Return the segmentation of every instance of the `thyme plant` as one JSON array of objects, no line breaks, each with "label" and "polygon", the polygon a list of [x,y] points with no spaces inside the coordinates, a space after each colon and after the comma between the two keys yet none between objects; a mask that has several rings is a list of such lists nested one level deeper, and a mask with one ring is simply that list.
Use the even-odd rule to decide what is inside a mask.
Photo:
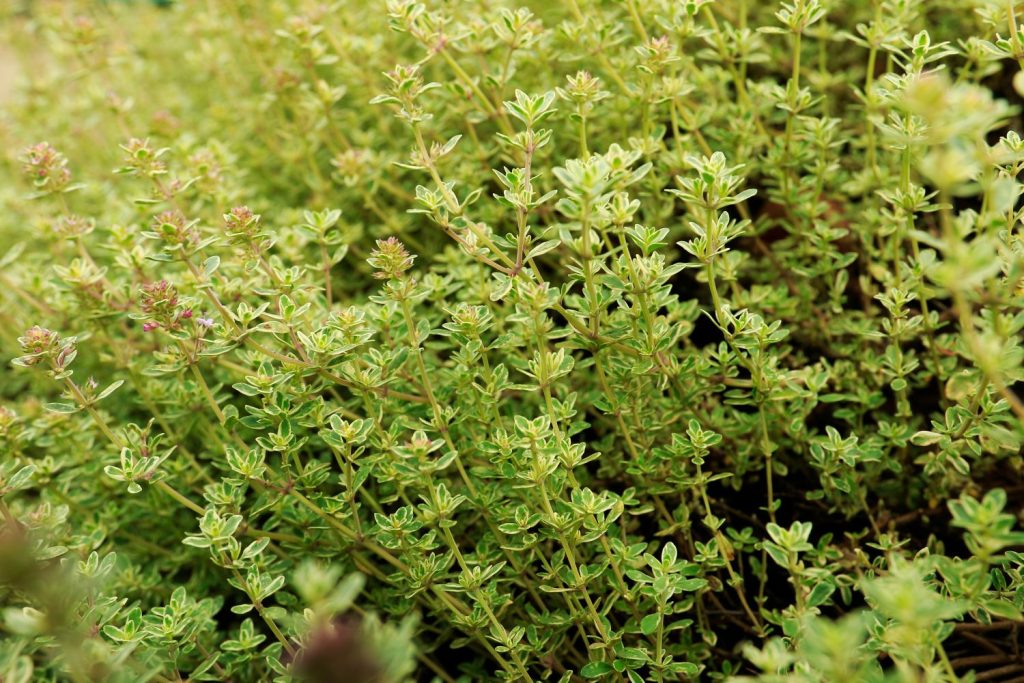
[{"label": "thyme plant", "polygon": [[648,681],[875,682],[1019,680],[1024,671],[1018,638],[1024,600],[1022,333],[1024,326],[1024,152],[1019,105],[1024,83],[1024,17],[1013,0],[462,0],[183,0],[159,3],[46,0],[4,4],[2,31],[19,57],[22,85],[0,110],[0,681],[33,681]]}]

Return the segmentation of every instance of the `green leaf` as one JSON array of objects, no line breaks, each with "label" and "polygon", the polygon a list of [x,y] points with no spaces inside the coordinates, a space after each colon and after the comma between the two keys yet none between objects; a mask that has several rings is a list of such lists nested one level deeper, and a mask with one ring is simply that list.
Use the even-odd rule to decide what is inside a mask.
[{"label": "green leaf", "polygon": [[114,392],[119,387],[124,384],[124,380],[118,380],[113,382],[95,397],[96,401],[102,400]]},{"label": "green leaf", "polygon": [[835,590],[835,586],[834,582],[826,580],[819,583],[813,588],[807,598],[807,607],[816,607],[825,603]]},{"label": "green leaf", "polygon": [[789,564],[789,559],[786,551],[775,543],[765,542],[764,547],[771,559],[779,565],[788,568]]},{"label": "green leaf", "polygon": [[0,259],[0,268],[4,268],[14,263],[23,252],[26,246],[26,242],[19,242],[11,246],[5,254]]},{"label": "green leaf", "polygon": [[613,666],[605,662],[590,662],[581,668],[580,674],[586,678],[597,678],[614,672]]},{"label": "green leaf", "polygon": [[285,582],[285,576],[279,576],[274,578],[271,582],[262,588],[259,595],[260,599],[264,599],[281,589]]},{"label": "green leaf", "polygon": [[514,281],[513,279],[501,273],[495,273],[493,276],[497,283],[490,295],[490,300],[496,302],[503,300],[512,288]]},{"label": "green leaf", "polygon": [[649,635],[656,632],[661,622],[661,615],[657,614],[651,614],[644,617],[641,621],[641,632],[645,635]]},{"label": "green leaf", "polygon": [[36,470],[36,465],[25,465],[13,474],[6,483],[7,490],[11,491],[18,490],[25,487]]},{"label": "green leaf", "polygon": [[696,591],[705,588],[708,584],[707,580],[702,578],[692,578],[688,579],[683,579],[678,582],[679,588],[684,591]]},{"label": "green leaf", "polygon": [[47,403],[43,405],[45,409],[51,412],[63,414],[71,414],[76,412],[80,409],[76,405],[67,403]]},{"label": "green leaf", "polygon": [[533,259],[551,251],[559,247],[562,244],[560,240],[554,239],[556,240],[548,240],[537,245],[531,248],[526,257],[527,260]]},{"label": "green leaf", "polygon": [[242,558],[246,560],[251,560],[262,554],[262,553],[269,544],[270,540],[267,536],[256,541],[255,541],[246,547],[242,554]]},{"label": "green leaf", "polygon": [[912,443],[918,446],[926,446],[933,445],[940,442],[945,437],[938,433],[930,431],[918,431],[911,438]]},{"label": "green leaf", "polygon": [[617,654],[620,658],[636,661],[648,661],[648,654],[642,649],[633,647],[623,647],[618,649]]},{"label": "green leaf", "polygon": [[206,259],[203,265],[203,271],[208,279],[219,267],[221,261],[219,256],[213,255]]},{"label": "green leaf", "polygon": [[986,599],[981,602],[981,606],[991,615],[1000,619],[1004,619],[1017,622],[1024,621],[1024,615],[1019,607],[1005,600],[995,599]]}]

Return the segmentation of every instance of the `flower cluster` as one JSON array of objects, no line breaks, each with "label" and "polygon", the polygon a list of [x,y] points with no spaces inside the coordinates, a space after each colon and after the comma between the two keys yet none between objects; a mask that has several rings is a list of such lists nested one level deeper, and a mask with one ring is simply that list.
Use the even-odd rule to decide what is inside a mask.
[{"label": "flower cluster", "polygon": [[45,363],[58,372],[63,371],[74,359],[77,354],[77,339],[73,337],[69,338],[62,338],[58,333],[43,327],[36,325],[25,331],[23,335],[17,340],[24,355],[16,358],[12,362],[24,367],[29,367]]},{"label": "flower cluster", "polygon": [[153,218],[151,223],[153,232],[168,245],[175,247],[190,246],[198,241],[198,233],[195,229],[195,221],[188,221],[178,209],[161,212]]},{"label": "flower cluster", "polygon": [[178,328],[183,320],[191,319],[193,314],[191,309],[181,307],[175,287],[165,279],[159,281],[143,284],[140,289],[140,308],[147,321],[142,326],[146,332],[161,328],[172,330]]},{"label": "flower cluster", "polygon": [[28,329],[18,340],[22,350],[26,355],[22,357],[24,365],[34,365],[48,359],[60,346],[60,336],[55,332],[37,325]]},{"label": "flower cluster", "polygon": [[31,179],[34,186],[46,192],[59,192],[66,188],[71,179],[71,172],[68,166],[67,158],[47,142],[41,142],[26,149],[22,154],[21,158],[24,174]]},{"label": "flower cluster", "polygon": [[376,271],[372,274],[376,279],[401,279],[412,266],[416,257],[410,254],[402,243],[396,237],[390,237],[385,240],[377,240],[376,247],[371,253],[367,261]]}]

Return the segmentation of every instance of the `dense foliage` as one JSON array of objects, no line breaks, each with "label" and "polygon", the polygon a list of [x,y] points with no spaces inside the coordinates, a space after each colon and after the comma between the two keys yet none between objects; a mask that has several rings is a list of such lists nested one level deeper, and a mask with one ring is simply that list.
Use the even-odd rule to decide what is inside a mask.
[{"label": "dense foliage", "polygon": [[0,602],[0,681],[149,681],[749,680],[806,682],[1019,680],[1024,668],[1017,637],[1024,595],[1024,533],[1015,530],[1024,493],[1021,330],[1024,326],[1024,146],[1014,85],[1024,64],[1024,30],[1013,0],[425,0],[194,0],[160,4],[64,0],[8,3],[0,12],[26,81],[0,115]]}]

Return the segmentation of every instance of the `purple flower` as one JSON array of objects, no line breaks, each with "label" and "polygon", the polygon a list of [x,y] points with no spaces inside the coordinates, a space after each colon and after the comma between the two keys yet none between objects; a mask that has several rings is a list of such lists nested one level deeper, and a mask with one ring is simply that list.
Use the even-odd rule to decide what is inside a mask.
[{"label": "purple flower", "polygon": [[198,324],[206,328],[210,328],[213,326],[214,322],[212,318],[204,317],[199,317],[197,320]]}]

